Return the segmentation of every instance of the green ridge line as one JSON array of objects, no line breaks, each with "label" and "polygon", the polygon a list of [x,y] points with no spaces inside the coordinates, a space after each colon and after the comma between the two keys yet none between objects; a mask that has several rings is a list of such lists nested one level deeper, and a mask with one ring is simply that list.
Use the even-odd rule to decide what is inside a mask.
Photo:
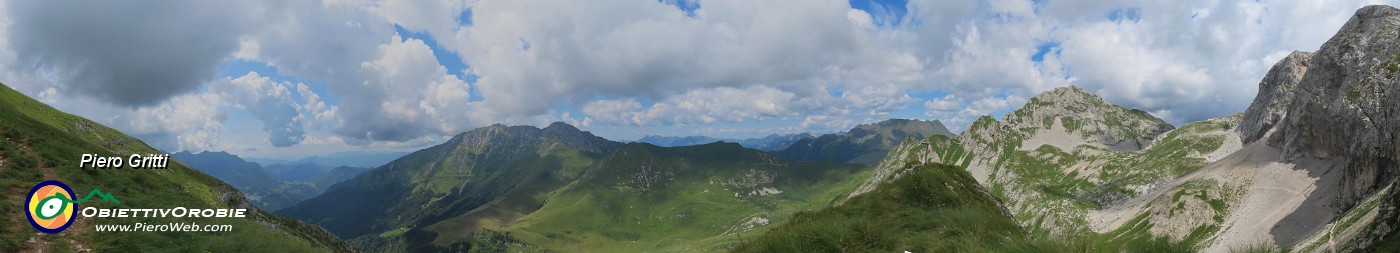
[{"label": "green ridge line", "polygon": [[89,200],[94,196],[98,196],[105,202],[109,202],[117,204],[120,204],[121,202],[110,194],[100,191],[100,189],[93,189],[84,198],[77,200],[71,200],[67,198],[60,194],[55,194],[66,202],[77,203],[81,203],[85,202]]}]

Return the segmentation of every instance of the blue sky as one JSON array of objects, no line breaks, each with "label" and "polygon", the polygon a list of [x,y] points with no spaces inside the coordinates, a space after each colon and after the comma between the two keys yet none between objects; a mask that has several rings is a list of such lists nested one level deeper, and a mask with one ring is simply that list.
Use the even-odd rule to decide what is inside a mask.
[{"label": "blue sky", "polygon": [[1176,125],[1241,112],[1255,94],[1257,82],[1274,62],[1293,50],[1314,51],[1358,8],[1377,1],[1316,2],[1312,1],[892,1],[888,0],[806,1],[633,0],[629,1],[430,1],[245,1],[218,3],[81,4],[45,1],[5,2],[0,9],[0,81],[44,102],[132,134],[163,150],[224,150],[249,157],[290,158],[354,150],[414,150],[444,141],[454,134],[494,123],[543,126],[560,120],[611,139],[628,140],[647,135],[698,135],[739,138],[798,132],[830,133],[889,118],[937,119],[957,132],[982,114],[999,117],[1042,90],[1077,84],[1115,104],[1146,110]]}]

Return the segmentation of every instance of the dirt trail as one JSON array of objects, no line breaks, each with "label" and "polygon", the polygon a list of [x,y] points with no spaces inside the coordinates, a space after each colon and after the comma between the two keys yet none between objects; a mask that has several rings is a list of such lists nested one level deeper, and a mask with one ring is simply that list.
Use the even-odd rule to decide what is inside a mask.
[{"label": "dirt trail", "polygon": [[47,165],[42,156],[37,153],[31,149],[28,145],[18,145],[25,154],[26,155],[34,158],[38,164],[39,169],[44,179],[57,179],[51,167]]},{"label": "dirt trail", "polygon": [[[92,231],[93,223],[91,219],[85,218],[75,214],[74,223],[62,233],[56,234],[56,236],[49,236],[49,240],[66,240],[71,247],[71,252],[88,252],[92,249],[82,241],[81,238],[88,238]],[[25,155],[35,158],[38,164],[39,171],[42,175],[44,180],[63,180],[58,178],[52,167],[44,161],[44,159],[27,145],[19,145]],[[44,234],[39,232],[34,232],[34,234],[27,242],[20,252],[45,252],[50,249],[51,242],[44,239]],[[19,199],[27,198],[22,189],[15,189],[7,192],[10,196]],[[31,231],[21,225],[18,231]],[[25,213],[21,213],[13,217],[23,217]],[[76,192],[72,194],[80,194]]]}]

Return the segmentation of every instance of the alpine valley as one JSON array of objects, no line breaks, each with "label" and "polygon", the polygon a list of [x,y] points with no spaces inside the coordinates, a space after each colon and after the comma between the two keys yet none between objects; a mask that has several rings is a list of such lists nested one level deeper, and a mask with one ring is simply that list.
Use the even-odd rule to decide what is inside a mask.
[{"label": "alpine valley", "polygon": [[[1316,52],[1293,52],[1275,64],[1258,84],[1258,94],[1245,112],[1174,126],[1145,111],[1115,105],[1078,86],[1061,87],[1039,93],[1003,117],[983,116],[956,135],[937,120],[891,119],[825,135],[794,134],[744,140],[649,136],[638,142],[618,143],[558,121],[545,127],[492,125],[457,134],[446,142],[413,152],[371,169],[316,169],[317,174],[280,166],[275,172],[226,153],[177,153],[175,168],[151,173],[119,173],[68,169],[77,150],[99,150],[106,153],[155,152],[139,141],[96,123],[57,111],[9,89],[0,90],[0,131],[5,137],[0,154],[0,187],[5,190],[3,211],[14,214],[24,188],[37,179],[53,178],[115,190],[130,184],[160,185],[144,192],[117,191],[133,205],[164,206],[186,204],[276,208],[275,215],[258,211],[248,220],[231,220],[247,230],[224,234],[126,234],[100,238],[82,230],[61,235],[34,235],[16,214],[0,220],[0,251],[100,250],[140,251],[256,240],[269,248],[241,248],[236,251],[516,252],[1172,252],[1400,252],[1400,86],[1400,9],[1387,6],[1362,7]],[[134,245],[131,239],[166,242],[158,245]]]},{"label": "alpine valley", "polygon": [[331,168],[310,161],[288,165],[280,163],[268,167],[264,167],[257,163],[247,161],[238,156],[224,152],[202,152],[198,153],[181,152],[170,155],[175,159],[227,183],[245,193],[252,204],[268,211],[275,211],[318,195],[331,185],[350,179],[370,168],[342,166]]}]

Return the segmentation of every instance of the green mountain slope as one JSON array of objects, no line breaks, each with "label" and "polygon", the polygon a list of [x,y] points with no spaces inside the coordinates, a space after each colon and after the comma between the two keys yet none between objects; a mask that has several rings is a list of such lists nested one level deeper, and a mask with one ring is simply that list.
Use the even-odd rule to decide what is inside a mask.
[{"label": "green mountain slope", "polygon": [[962,143],[955,139],[940,135],[935,135],[922,140],[909,138],[893,150],[876,166],[872,170],[872,176],[867,179],[854,191],[849,194],[846,199],[871,191],[885,182],[898,178],[904,173],[908,171],[907,167],[913,164],[928,163],[934,163],[954,165],[962,168],[966,168],[972,157],[963,147]]},{"label": "green mountain slope", "polygon": [[[283,252],[352,251],[347,244],[316,226],[267,214],[254,208],[239,191],[225,183],[181,164],[172,162],[166,170],[108,169],[79,169],[78,162],[81,154],[92,153],[102,156],[128,156],[134,153],[158,153],[139,140],[89,120],[59,111],[0,84],[0,162],[0,188],[4,192],[0,212],[7,213],[0,220],[0,252],[31,251],[78,252],[82,251],[117,252],[163,251],[194,252],[216,249],[249,252]],[[24,202],[26,191],[43,180],[60,180],[81,193],[97,188],[119,199],[120,203],[92,201],[83,205],[104,208],[250,208],[254,211],[245,218],[206,218],[197,220],[170,218],[79,218],[69,229],[57,234],[39,234],[28,224],[20,207]],[[162,224],[176,222],[190,222],[233,225],[232,232],[94,232],[95,224],[132,224],[137,223]]]},{"label": "green mountain slope", "polygon": [[413,153],[333,187],[324,194],[278,212],[319,224],[368,251],[448,251],[494,249],[528,249],[618,251],[682,250],[712,251],[729,249],[740,237],[757,235],[770,223],[783,221],[793,212],[824,207],[841,200],[867,176],[858,165],[826,162],[789,163],[774,155],[727,142],[683,147],[663,147],[642,143],[621,144],[607,141],[562,123],[542,129],[526,126],[488,126],[458,135],[448,142]]},{"label": "green mountain slope", "polygon": [[[537,207],[545,194],[573,181],[592,165],[601,152],[615,149],[620,144],[602,139],[562,123],[558,123],[545,129],[523,126],[510,127],[494,125],[463,133],[442,144],[412,153],[355,178],[332,187],[321,195],[279,212],[318,224],[345,238],[355,238],[355,243],[371,251],[382,248],[387,242],[402,246],[402,235],[411,239],[433,241],[432,236],[421,236],[417,229],[477,209],[500,198],[510,202],[497,204],[512,207]],[[414,233],[403,234],[412,228]]]},{"label": "green mountain slope", "polygon": [[[858,165],[829,163],[788,163],[768,153],[744,148],[732,143],[721,143],[675,148],[668,148],[632,143],[600,159],[598,167],[567,187],[552,194],[541,208],[511,223],[501,226],[499,230],[515,232],[523,241],[551,249],[583,249],[612,252],[662,251],[721,251],[733,246],[741,238],[754,236],[766,229],[768,224],[785,221],[793,212],[828,206],[846,195],[864,175]],[[429,228],[435,229],[451,225],[444,223]]]},{"label": "green mountain slope", "polygon": [[958,252],[1002,250],[1009,243],[1023,241],[1027,236],[1010,216],[961,168],[940,164],[924,164],[915,162],[901,168],[904,175],[892,181],[884,183],[872,191],[855,197],[840,206],[813,212],[801,212],[785,223],[770,230],[755,240],[745,243],[733,251],[739,252]]}]

